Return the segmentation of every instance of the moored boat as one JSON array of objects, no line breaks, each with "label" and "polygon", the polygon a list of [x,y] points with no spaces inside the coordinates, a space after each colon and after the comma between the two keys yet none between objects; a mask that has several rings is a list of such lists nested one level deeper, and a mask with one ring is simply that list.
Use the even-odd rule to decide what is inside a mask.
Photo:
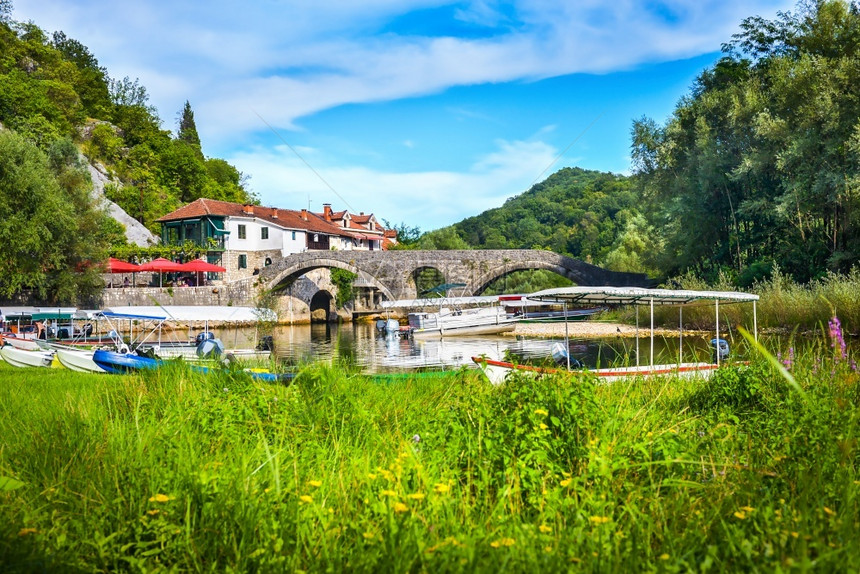
[{"label": "moored boat", "polygon": [[[640,364],[639,339],[636,337],[636,365],[630,366],[597,369],[570,370],[573,360],[569,355],[567,337],[562,352],[554,358],[565,360],[566,368],[551,368],[517,364],[480,357],[471,358],[494,385],[503,382],[510,373],[516,372],[530,376],[565,374],[572,376],[592,375],[606,382],[639,377],[666,375],[709,377],[728,357],[728,345],[720,336],[719,306],[721,302],[726,303],[753,302],[753,333],[757,340],[756,302],[759,297],[753,294],[730,292],[606,287],[568,287],[540,291],[527,296],[530,300],[560,304],[565,307],[569,304],[637,305],[637,332],[638,328],[638,306],[647,304],[650,308],[650,331],[651,343],[650,360],[647,365]],[[683,362],[683,306],[703,302],[713,302],[715,306],[717,336],[711,342],[714,353],[713,363],[695,362]],[[668,305],[679,306],[679,341],[678,362],[671,364],[654,364],[654,305]]]},{"label": "moored boat", "polygon": [[24,368],[29,367],[51,367],[55,353],[49,351],[20,349],[9,345],[4,345],[0,350],[0,357],[12,366]]},{"label": "moored boat", "polygon": [[[92,358],[96,364],[107,372],[115,374],[127,374],[148,370],[161,369],[175,362],[145,357],[132,353],[120,353],[103,350],[96,350]],[[254,379],[269,382],[282,382],[291,380],[296,373],[276,373],[254,368],[241,369]],[[220,367],[213,367],[191,364],[187,367],[195,372],[204,373],[214,372]]]}]

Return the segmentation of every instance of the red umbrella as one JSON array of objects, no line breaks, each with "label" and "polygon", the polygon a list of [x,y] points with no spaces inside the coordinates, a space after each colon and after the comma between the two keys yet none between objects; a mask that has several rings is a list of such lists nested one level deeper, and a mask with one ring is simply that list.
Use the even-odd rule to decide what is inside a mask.
[{"label": "red umbrella", "polygon": [[110,257],[109,264],[108,268],[110,273],[133,273],[141,270],[140,266],[135,264]]},{"label": "red umbrella", "polygon": [[225,272],[226,268],[215,265],[201,259],[197,259],[188,262],[181,265],[180,270],[188,272],[211,272],[218,273]]},{"label": "red umbrella", "polygon": [[162,258],[157,258],[157,259],[141,265],[137,271],[147,271],[166,272],[181,271],[182,267],[181,264]]},{"label": "red umbrella", "polygon": [[181,271],[181,264],[162,258],[158,258],[142,265],[139,268],[140,271],[154,271],[159,272],[159,288],[162,284],[162,277],[161,273],[166,272]]}]

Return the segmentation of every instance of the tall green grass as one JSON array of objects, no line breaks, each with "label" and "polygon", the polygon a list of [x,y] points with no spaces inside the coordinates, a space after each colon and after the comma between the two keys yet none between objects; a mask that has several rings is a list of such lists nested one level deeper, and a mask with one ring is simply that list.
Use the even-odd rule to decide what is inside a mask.
[{"label": "tall green grass", "polygon": [[656,379],[609,385],[558,378],[518,380],[493,388],[473,372],[381,384],[341,366],[309,365],[289,387],[255,383],[239,372],[200,377],[179,367],[135,377],[80,375],[58,370],[17,370],[0,365],[0,478],[0,551],[0,562],[7,571],[488,571],[686,571],[793,570],[846,571],[860,564],[858,449],[858,376],[851,364],[823,341],[791,362],[800,393],[763,360],[745,368],[723,368],[712,379]]},{"label": "tall green grass", "polygon": [[[829,273],[821,278],[805,284],[799,284],[776,269],[768,279],[757,283],[748,291],[759,295],[760,299],[756,305],[756,317],[759,329],[767,330],[808,332],[821,329],[834,316],[838,316],[846,330],[851,333],[860,333],[860,269],[855,268],[846,274]],[[683,310],[683,324],[685,328],[704,330],[714,330],[716,320],[714,304],[706,302],[698,305],[685,306]],[[720,309],[721,328],[741,326],[753,327],[753,307],[750,303],[737,304],[721,304]],[[722,277],[715,283],[708,283],[693,274],[688,274],[668,282],[670,288],[700,290],[736,291],[737,287],[726,277]],[[679,324],[679,308],[668,306],[657,306],[655,310],[655,321],[658,326],[674,328]],[[616,313],[620,320],[631,324],[635,319],[635,309],[626,308]],[[647,308],[640,308],[640,325],[648,321],[649,313]]]}]

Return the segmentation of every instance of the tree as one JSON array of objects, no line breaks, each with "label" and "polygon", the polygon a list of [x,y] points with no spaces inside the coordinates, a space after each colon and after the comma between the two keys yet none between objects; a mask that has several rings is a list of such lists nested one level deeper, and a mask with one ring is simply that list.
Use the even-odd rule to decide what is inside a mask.
[{"label": "tree", "polygon": [[32,289],[41,297],[63,302],[72,302],[78,296],[100,286],[98,266],[107,258],[106,244],[101,233],[104,215],[95,209],[88,195],[88,177],[81,170],[76,150],[69,140],[62,140],[52,147],[48,156],[22,137],[8,130],[0,131],[0,245],[0,294],[9,298],[24,289]]},{"label": "tree", "polygon": [[186,100],[179,122],[179,127],[177,137],[178,140],[187,144],[195,150],[202,160],[203,156],[200,139],[197,130],[193,112],[190,105],[189,101]]}]

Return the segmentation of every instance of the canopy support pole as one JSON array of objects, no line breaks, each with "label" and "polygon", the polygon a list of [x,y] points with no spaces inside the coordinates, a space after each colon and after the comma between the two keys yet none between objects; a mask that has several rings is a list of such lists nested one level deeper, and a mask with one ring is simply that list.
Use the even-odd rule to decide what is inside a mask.
[{"label": "canopy support pole", "polygon": [[715,341],[716,349],[716,363],[719,368],[720,362],[720,338],[719,315],[719,299],[716,299],[715,302],[716,326],[716,337]]},{"label": "canopy support pole", "polygon": [[639,367],[640,365],[639,338],[639,306],[635,304],[636,314],[636,366]]},{"label": "canopy support pole", "polygon": [[683,348],[683,306],[679,306],[679,357],[678,361],[679,365],[683,364],[682,356]]},{"label": "canopy support pole", "polygon": [[650,365],[653,370],[654,364],[654,301],[652,297],[650,300]]},{"label": "canopy support pole", "polygon": [[565,346],[566,356],[567,370],[570,371],[570,351],[569,338],[568,323],[566,309],[566,300],[563,304],[563,312],[565,319]]},{"label": "canopy support pole", "polygon": [[756,305],[756,301],[753,301],[753,308],[754,330],[754,339],[756,342],[758,341],[757,336],[757,320]]}]

